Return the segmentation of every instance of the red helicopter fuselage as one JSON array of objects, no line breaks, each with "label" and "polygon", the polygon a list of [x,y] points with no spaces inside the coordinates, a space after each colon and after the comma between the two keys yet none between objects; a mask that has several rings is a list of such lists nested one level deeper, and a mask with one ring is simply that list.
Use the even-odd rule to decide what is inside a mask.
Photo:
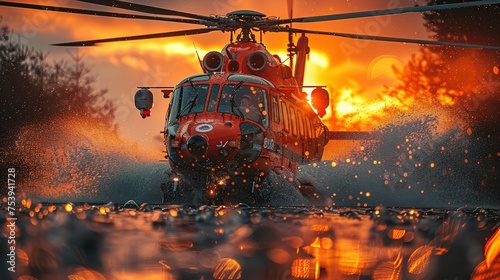
[{"label": "red helicopter fuselage", "polygon": [[164,134],[164,141],[167,148],[167,158],[171,167],[170,176],[176,190],[181,181],[189,185],[205,185],[209,194],[215,195],[227,186],[239,186],[252,185],[252,192],[265,178],[268,173],[272,171],[294,177],[298,165],[321,159],[324,147],[328,140],[328,131],[308,102],[292,74],[291,68],[281,63],[278,57],[271,55],[263,45],[255,42],[235,42],[225,46],[221,52],[209,52],[203,59],[203,69],[205,73],[189,77],[183,80],[168,94],[170,105],[167,113]]}]

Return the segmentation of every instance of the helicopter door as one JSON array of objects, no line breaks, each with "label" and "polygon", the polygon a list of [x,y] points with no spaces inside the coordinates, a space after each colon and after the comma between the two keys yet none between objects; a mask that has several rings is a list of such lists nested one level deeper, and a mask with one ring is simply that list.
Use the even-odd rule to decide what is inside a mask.
[{"label": "helicopter door", "polygon": [[283,151],[283,120],[280,114],[280,109],[277,94],[278,96],[279,92],[271,92],[271,112],[270,116],[271,120],[270,129],[271,133],[269,135],[273,138],[272,140],[274,144],[272,151],[274,155],[274,159],[273,166],[284,166]]},{"label": "helicopter door", "polygon": [[303,163],[307,161],[306,156],[306,144],[304,128],[304,123],[302,111],[298,108],[296,111],[296,116],[298,131],[298,141],[301,153],[302,158],[301,159],[301,163]]},{"label": "helicopter door", "polygon": [[282,160],[282,166],[284,166],[289,162],[284,160],[288,158],[289,158],[289,152],[288,148],[289,140],[290,124],[288,111],[288,107],[285,101],[281,100],[282,128],[281,137],[281,142],[280,142],[282,146],[281,148]]},{"label": "helicopter door", "polygon": [[288,146],[292,146],[291,151],[292,149],[292,160],[296,162],[302,163],[303,157],[303,141],[301,141],[299,133],[299,123],[300,119],[298,119],[298,111],[296,107],[290,104],[289,108],[290,126],[291,127],[292,143]]},{"label": "helicopter door", "polygon": [[289,159],[293,162],[301,162],[303,157],[302,154],[302,150],[303,144],[299,137],[298,131],[299,127],[297,121],[297,109],[290,102],[286,102],[282,99],[281,105],[283,120],[283,155],[285,159]]}]

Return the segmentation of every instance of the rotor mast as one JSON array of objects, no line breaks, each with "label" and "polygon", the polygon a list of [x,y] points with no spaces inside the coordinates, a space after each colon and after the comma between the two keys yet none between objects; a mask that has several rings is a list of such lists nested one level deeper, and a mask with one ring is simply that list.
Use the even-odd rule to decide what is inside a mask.
[{"label": "rotor mast", "polygon": [[254,22],[262,20],[266,15],[262,13],[254,11],[248,10],[239,10],[237,11],[231,12],[226,15],[229,21],[234,29],[241,29],[241,33],[237,35],[236,41],[241,42],[256,42],[255,36],[252,32],[252,28],[254,27]]}]

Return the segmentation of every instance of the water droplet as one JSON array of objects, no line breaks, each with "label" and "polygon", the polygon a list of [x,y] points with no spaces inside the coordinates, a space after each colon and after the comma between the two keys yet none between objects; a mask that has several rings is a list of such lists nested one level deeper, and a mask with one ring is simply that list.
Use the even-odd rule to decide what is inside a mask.
[{"label": "water droplet", "polygon": [[469,126],[469,129],[468,127],[466,131],[467,135],[471,136],[470,135],[472,134],[472,130]]},{"label": "water droplet", "polygon": [[74,205],[75,204],[68,202],[70,203],[65,204],[64,208],[67,213],[68,211],[68,213],[73,211]]}]

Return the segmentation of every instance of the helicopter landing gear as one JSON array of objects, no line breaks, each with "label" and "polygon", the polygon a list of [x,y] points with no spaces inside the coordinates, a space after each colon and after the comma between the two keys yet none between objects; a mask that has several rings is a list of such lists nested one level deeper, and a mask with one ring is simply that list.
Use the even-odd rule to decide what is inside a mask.
[{"label": "helicopter landing gear", "polygon": [[226,194],[225,192],[226,180],[225,176],[218,176],[208,175],[207,178],[203,200],[204,204],[215,205],[224,205],[226,202]]},{"label": "helicopter landing gear", "polygon": [[223,205],[226,203],[226,199],[225,195],[224,188],[223,186],[207,186],[206,191],[204,197],[204,204],[213,205]]},{"label": "helicopter landing gear", "polygon": [[301,183],[297,188],[302,195],[307,198],[315,198],[316,196],[316,190],[312,184],[308,183]]},{"label": "helicopter landing gear", "polygon": [[163,203],[169,203],[175,201],[180,195],[179,184],[180,186],[180,181],[178,177],[174,177],[172,180],[167,183],[162,183],[161,185],[161,189],[163,193],[162,202]]},{"label": "helicopter landing gear", "polygon": [[254,204],[261,206],[266,206],[271,204],[273,195],[277,191],[276,186],[278,184],[279,176],[275,171],[271,171],[263,177],[259,177],[252,182],[252,193],[254,200]]},{"label": "helicopter landing gear", "polygon": [[173,188],[174,183],[173,182],[169,182],[167,183],[162,183],[161,185],[161,189],[163,193],[162,199],[162,203],[170,203],[174,201],[179,195],[178,194],[178,190],[174,190],[174,186]]},{"label": "helicopter landing gear", "polygon": [[312,178],[305,176],[306,177],[302,176],[300,178],[296,178],[296,182],[297,182],[296,188],[301,194],[301,195],[307,199],[312,202],[316,201],[319,199],[319,195]]}]

